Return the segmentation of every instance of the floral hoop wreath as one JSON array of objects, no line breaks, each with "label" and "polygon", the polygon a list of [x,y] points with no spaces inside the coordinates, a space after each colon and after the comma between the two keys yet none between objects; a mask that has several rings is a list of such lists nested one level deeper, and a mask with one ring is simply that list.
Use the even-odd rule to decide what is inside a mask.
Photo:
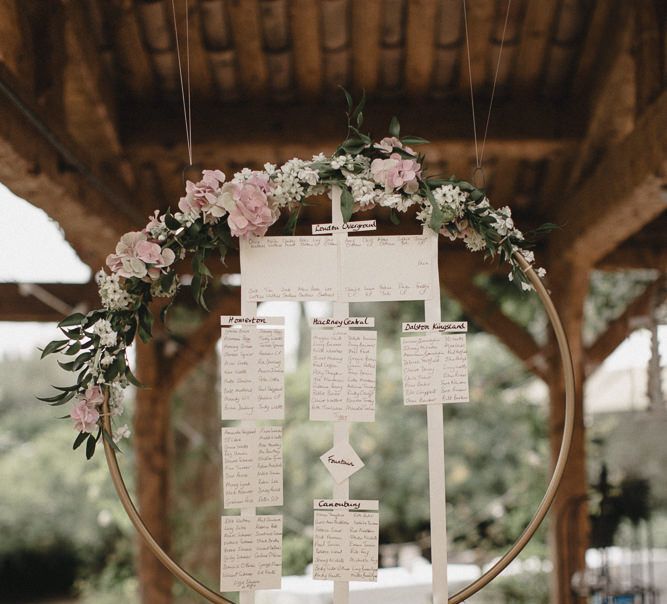
[{"label": "floral hoop wreath", "polygon": [[[102,306],[85,314],[73,313],[58,324],[65,338],[52,341],[42,351],[42,357],[58,352],[74,359],[68,362],[57,361],[64,370],[78,374],[74,385],[56,388],[56,395],[39,399],[55,406],[74,401],[69,417],[76,431],[74,450],[85,442],[86,458],[91,458],[101,437],[114,447],[131,433],[126,425],[117,426],[111,435],[103,424],[103,401],[108,394],[109,414],[114,421],[123,414],[123,391],[129,384],[140,385],[129,367],[126,351],[137,335],[145,342],[150,341],[153,319],[149,304],[156,298],[170,299],[159,315],[162,321],[180,285],[173,263],[189,254],[193,256],[192,292],[197,303],[205,309],[204,291],[212,275],[205,261],[216,252],[223,261],[228,250],[236,247],[235,238],[262,237],[284,211],[288,214],[285,232],[293,234],[306,198],[330,192],[332,186],[340,186],[343,219],[347,222],[355,212],[379,206],[389,208],[392,222],[400,225],[400,216],[415,205],[417,221],[452,240],[462,239],[468,249],[510,264],[509,278],[525,291],[533,288],[514,255],[518,251],[531,265],[535,259],[528,240],[514,225],[510,207],[492,208],[483,190],[453,176],[445,179],[426,176],[424,156],[411,148],[429,142],[422,138],[401,135],[398,119],[392,118],[388,136],[376,142],[362,132],[364,98],[355,108],[348,93],[348,136],[332,156],[316,155],[310,161],[293,158],[280,167],[267,163],[262,171],[243,169],[228,180],[221,170],[204,170],[200,182],[186,182],[186,194],[180,199],[176,213],[155,211],[142,231],[125,233],[105,262],[110,272],[102,270],[96,275]],[[544,269],[536,268],[537,275],[544,276]],[[548,230],[554,225],[545,225],[537,230]]]}]

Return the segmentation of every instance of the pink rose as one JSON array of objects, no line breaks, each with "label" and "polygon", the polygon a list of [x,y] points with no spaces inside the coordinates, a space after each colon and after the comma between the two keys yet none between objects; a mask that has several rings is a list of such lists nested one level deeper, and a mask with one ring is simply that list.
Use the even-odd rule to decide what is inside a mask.
[{"label": "pink rose", "polygon": [[148,275],[154,279],[158,277],[161,269],[171,265],[175,259],[175,253],[169,248],[162,249],[159,244],[149,241],[146,233],[137,231],[124,234],[116,246],[116,253],[108,256],[106,262],[110,269],[119,275],[127,278],[134,277],[142,279]]},{"label": "pink rose", "polygon": [[83,399],[72,409],[70,416],[74,421],[74,428],[79,432],[86,432],[91,433],[96,429],[100,414],[98,410],[88,404],[87,400]]},{"label": "pink rose", "polygon": [[421,167],[417,161],[413,159],[404,159],[397,153],[392,153],[388,159],[374,159],[371,164],[371,173],[375,182],[384,186],[387,193],[402,189],[408,193],[415,193],[419,188],[418,178],[421,172]]},{"label": "pink rose", "polygon": [[229,211],[228,223],[232,235],[239,237],[247,237],[251,235],[263,236],[271,225],[276,221],[278,214],[277,210],[272,208],[264,188],[268,183],[260,185],[247,181],[243,183],[230,183],[223,188],[223,196],[225,204]]}]

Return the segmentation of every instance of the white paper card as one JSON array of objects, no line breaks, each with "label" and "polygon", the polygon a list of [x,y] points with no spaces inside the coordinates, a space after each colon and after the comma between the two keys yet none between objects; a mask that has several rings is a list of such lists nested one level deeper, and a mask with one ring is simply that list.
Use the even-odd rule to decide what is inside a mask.
[{"label": "white paper card", "polygon": [[310,397],[310,419],[317,421],[348,421],[369,422],[374,421],[375,413],[376,359],[377,334],[373,331],[350,331],[333,329],[335,330],[315,330],[311,332],[311,374]]},{"label": "white paper card", "polygon": [[222,420],[271,419],[283,419],[284,413],[284,331],[280,329],[260,329],[245,326],[237,328],[226,328],[222,330],[221,374]]},{"label": "white paper card", "polygon": [[321,456],[320,459],[332,476],[337,484],[339,484],[362,468],[365,465],[359,456],[348,442],[340,442],[333,447]]},{"label": "white paper card", "polygon": [[282,427],[273,426],[264,428],[248,427],[222,428],[223,478],[223,496],[225,509],[246,507],[283,506],[283,470],[282,447]]},{"label": "white paper card", "polygon": [[240,248],[242,288],[247,301],[277,300],[336,300],[345,302],[395,300],[425,300],[431,298],[437,279],[437,238],[430,235],[404,235],[400,236],[369,236],[349,237],[339,243],[336,237],[301,236],[295,237],[263,237],[242,239]]},{"label": "white paper card", "polygon": [[414,405],[469,402],[469,394],[466,343],[466,334],[444,334],[437,333],[424,336],[401,338],[404,401],[404,405]]},{"label": "white paper card", "polygon": [[433,285],[438,279],[434,276],[437,269],[437,238],[429,235],[409,236],[372,236],[348,237],[344,242],[343,267],[343,300],[350,302],[362,301],[417,300],[430,299],[433,294]]},{"label": "white paper card", "polygon": [[379,514],[374,512],[354,512],[343,510],[335,511],[315,511],[313,547],[313,578],[319,580],[350,581],[363,581],[372,582],[377,581],[379,523]]},{"label": "white paper card", "polygon": [[221,591],[251,591],[261,589],[279,589],[281,585],[282,563],[282,515],[265,515],[261,516],[222,516],[221,559]]},{"label": "white paper card", "polygon": [[240,240],[241,283],[244,294],[249,301],[272,300],[334,300],[337,292],[337,241],[331,237],[304,236],[286,237],[276,237],[270,236],[245,239]]}]

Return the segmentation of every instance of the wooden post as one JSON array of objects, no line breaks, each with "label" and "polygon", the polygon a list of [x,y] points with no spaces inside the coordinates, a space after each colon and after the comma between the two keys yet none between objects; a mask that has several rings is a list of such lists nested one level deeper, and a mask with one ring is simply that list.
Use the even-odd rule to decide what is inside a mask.
[{"label": "wooden post", "polygon": [[[154,340],[146,345],[137,340],[137,378],[149,387],[137,390],[136,405],[134,420],[134,435],[136,470],[136,487],[139,510],[148,528],[158,543],[168,552],[171,540],[169,520],[171,442],[170,421],[169,390],[161,386],[159,371],[162,356],[160,343]],[[137,570],[142,604],[172,604],[172,575],[154,555],[144,542],[139,541]]]},{"label": "wooden post", "polygon": [[[554,270],[549,279],[553,286],[552,297],[559,313],[570,344],[575,374],[575,426],[569,458],[560,488],[550,513],[550,546],[554,569],[552,574],[551,601],[555,604],[585,604],[586,599],[575,597],[571,588],[573,573],[585,570],[585,555],[589,538],[587,496],[588,483],[586,470],[585,433],[583,410],[583,392],[584,366],[582,332],[584,302],[588,289],[589,267],[553,262]],[[556,459],[561,444],[564,422],[564,408],[565,393],[562,369],[556,355],[556,345],[553,341],[551,345],[552,352],[548,380],[550,399],[550,440],[552,460]]]}]

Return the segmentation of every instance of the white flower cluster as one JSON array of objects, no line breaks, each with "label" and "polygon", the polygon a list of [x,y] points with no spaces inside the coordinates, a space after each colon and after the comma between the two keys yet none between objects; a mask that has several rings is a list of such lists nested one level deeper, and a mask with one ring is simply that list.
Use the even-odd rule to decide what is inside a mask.
[{"label": "white flower cluster", "polygon": [[127,424],[118,427],[114,430],[113,439],[116,444],[120,442],[124,438],[128,438],[131,436],[131,432]]},{"label": "white flower cluster", "polygon": [[273,195],[278,207],[286,207],[291,203],[298,200],[306,196],[306,189],[303,184],[299,175],[309,168],[306,161],[295,158],[288,161],[278,170],[275,170],[272,177],[276,186],[274,190]]},{"label": "white flower cluster", "polygon": [[121,415],[124,411],[124,401],[123,386],[117,382],[113,382],[110,386],[109,407],[111,416],[116,417]]},{"label": "white flower cluster", "polygon": [[100,347],[112,347],[116,346],[118,334],[113,329],[110,322],[105,319],[99,319],[93,326],[93,331],[95,335],[99,336],[100,340],[99,343]]},{"label": "white flower cluster", "polygon": [[103,307],[107,310],[126,310],[136,302],[135,297],[130,294],[124,289],[120,283],[120,278],[118,274],[114,273],[110,275],[100,270],[95,277],[99,288],[99,293]]}]

